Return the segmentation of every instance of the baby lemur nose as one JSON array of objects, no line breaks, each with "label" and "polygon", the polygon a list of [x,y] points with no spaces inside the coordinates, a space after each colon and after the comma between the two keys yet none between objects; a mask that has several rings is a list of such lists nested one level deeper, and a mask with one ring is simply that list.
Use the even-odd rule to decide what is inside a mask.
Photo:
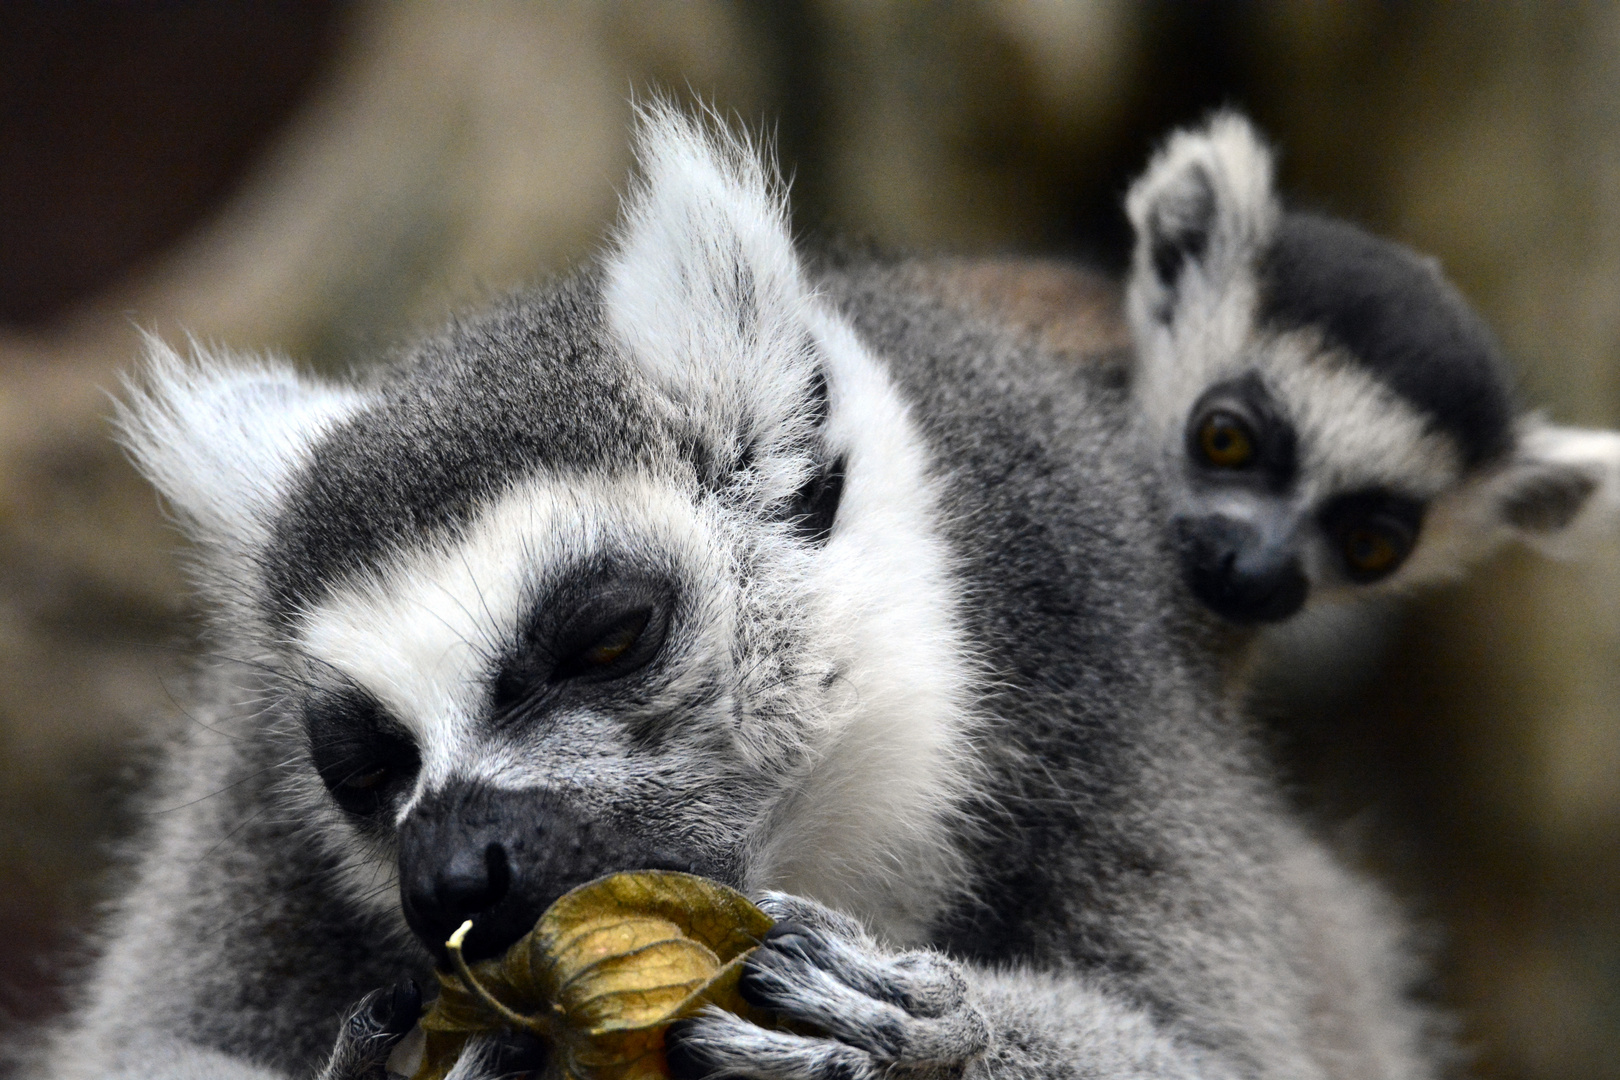
[{"label": "baby lemur nose", "polygon": [[1309,587],[1295,543],[1267,539],[1255,526],[1235,518],[1217,514],[1193,518],[1178,518],[1175,525],[1184,579],[1195,596],[1221,616],[1237,623],[1258,623],[1282,620],[1294,614],[1303,606]]}]

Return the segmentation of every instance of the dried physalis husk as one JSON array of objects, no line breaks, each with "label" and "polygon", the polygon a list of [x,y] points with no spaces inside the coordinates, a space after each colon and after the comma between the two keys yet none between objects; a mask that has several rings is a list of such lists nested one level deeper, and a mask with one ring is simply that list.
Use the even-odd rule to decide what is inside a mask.
[{"label": "dried physalis husk", "polygon": [[461,960],[460,941],[468,923],[447,943],[458,970],[438,973],[441,993],[420,1022],[425,1036],[424,1057],[412,1080],[443,1080],[470,1037],[482,1033],[516,1029],[538,1035],[551,1044],[555,1067],[572,1080],[650,1080],[669,1077],[663,1051],[663,1033],[670,1023],[712,1004],[741,1015],[753,1015],[736,990],[742,962],[773,921],[739,893],[709,880],[676,872],[643,871],[611,875],[572,890],[553,904],[530,932],[500,957],[468,966]]}]

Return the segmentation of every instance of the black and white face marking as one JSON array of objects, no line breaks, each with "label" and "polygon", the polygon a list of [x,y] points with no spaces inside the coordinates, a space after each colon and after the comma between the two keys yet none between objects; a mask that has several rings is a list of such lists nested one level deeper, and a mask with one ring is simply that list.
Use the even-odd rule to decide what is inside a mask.
[{"label": "black and white face marking", "polygon": [[1171,521],[1186,584],[1201,601],[1221,615],[1238,622],[1268,621],[1288,617],[1302,605],[1308,588],[1301,551],[1301,522],[1288,497],[1297,473],[1297,435],[1293,425],[1281,413],[1259,376],[1252,372],[1209,388],[1193,407],[1185,432],[1187,496]]},{"label": "black and white face marking", "polygon": [[[1135,390],[1151,442],[1170,463],[1172,528],[1191,590],[1208,606],[1234,622],[1285,619],[1315,596],[1447,577],[1509,536],[1550,547],[1591,509],[1608,505],[1617,470],[1617,445],[1596,435],[1516,420],[1507,368],[1489,331],[1432,261],[1343,222],[1284,210],[1272,189],[1272,156],[1245,120],[1222,113],[1202,129],[1174,134],[1130,192],[1126,205],[1138,237],[1127,301],[1140,364]],[[1559,510],[1547,516],[1511,516],[1523,506],[1546,502]],[[1545,501],[1536,494],[1544,486],[1558,493]]]},{"label": "black and white face marking", "polygon": [[750,148],[656,109],[643,130],[644,175],[605,267],[460,323],[368,389],[330,388],[271,364],[192,368],[167,353],[125,421],[129,442],[218,563],[213,581],[242,647],[284,674],[270,706],[297,744],[285,787],[354,902],[436,948],[464,917],[472,916],[471,955],[493,955],[563,890],[602,873],[643,866],[688,869],[751,891],[779,888],[837,905],[896,941],[918,940],[962,883],[956,816],[972,785],[974,665],[962,642],[930,451],[886,369],[804,280],[776,193]]},{"label": "black and white face marking", "polygon": [[[1253,370],[1209,388],[1192,406],[1181,438],[1183,463],[1177,483],[1171,527],[1188,587],[1209,609],[1238,624],[1285,620],[1303,607],[1313,589],[1371,585],[1396,575],[1417,544],[1431,487],[1444,487],[1445,476],[1390,472],[1382,483],[1375,468],[1380,458],[1376,426],[1326,422],[1335,403],[1353,416],[1358,409],[1354,393],[1334,400],[1332,380],[1283,380],[1274,394],[1261,374]],[[1423,436],[1414,418],[1406,433]]]},{"label": "black and white face marking", "polygon": [[[777,784],[803,766],[794,730],[786,727],[760,761],[703,752],[736,736],[738,696],[810,721],[820,713],[819,703],[791,693],[766,694],[737,673],[740,662],[799,687],[817,685],[783,670],[739,624],[745,620],[818,670],[828,659],[797,640],[804,629],[794,618],[765,620],[740,593],[727,567],[748,526],[742,515],[693,503],[680,484],[630,476],[616,482],[540,477],[512,489],[443,550],[421,552],[337,588],[299,620],[297,639],[312,692],[304,708],[313,764],[336,805],[379,860],[397,859],[403,912],[424,943],[438,945],[464,918],[475,918],[471,953],[491,956],[531,926],[541,910],[566,889],[616,869],[678,867],[742,885],[747,837]],[[777,556],[809,558],[814,548],[796,543]]]},{"label": "black and white face marking", "polygon": [[[315,769],[340,815],[333,840],[348,852],[357,890],[396,861],[402,911],[421,940],[432,947],[471,916],[470,955],[492,955],[530,927],[540,911],[565,889],[614,870],[643,867],[684,869],[750,889],[787,884],[829,892],[864,884],[873,914],[883,916],[890,859],[950,861],[939,834],[922,827],[950,807],[961,745],[952,683],[933,678],[948,597],[929,584],[942,554],[926,535],[891,532],[902,477],[927,485],[902,459],[898,474],[869,476],[854,467],[825,537],[810,537],[791,520],[765,520],[691,484],[631,477],[614,481],[535,477],[481,513],[446,547],[410,555],[334,588],[297,622],[303,682],[319,687],[304,709]],[[929,909],[921,896],[888,916],[898,936]],[[897,837],[871,824],[913,820]],[[358,860],[346,835],[363,841],[368,857]]]}]

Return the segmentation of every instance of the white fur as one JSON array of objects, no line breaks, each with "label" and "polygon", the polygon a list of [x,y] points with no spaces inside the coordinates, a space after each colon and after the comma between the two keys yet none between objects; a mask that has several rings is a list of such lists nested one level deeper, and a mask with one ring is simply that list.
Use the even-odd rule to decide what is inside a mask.
[{"label": "white fur", "polygon": [[[480,759],[471,726],[487,709],[488,688],[504,650],[514,642],[546,572],[575,564],[614,541],[641,548],[654,547],[686,565],[688,576],[709,585],[719,577],[710,561],[720,558],[715,525],[679,492],[648,478],[559,480],[541,475],[518,485],[477,516],[450,547],[426,551],[339,589],[301,618],[298,639],[303,653],[365,687],[414,736],[423,761],[416,794],[443,784],[452,774],[481,777],[497,786],[524,787],[539,779],[533,770],[498,753]],[[405,818],[415,800],[400,808],[399,819]]]},{"label": "white fur", "polygon": [[[1182,367],[1187,357],[1232,357],[1243,347],[1253,324],[1258,292],[1253,267],[1272,237],[1281,211],[1272,189],[1273,157],[1247,119],[1235,113],[1220,112],[1202,129],[1178,131],[1168,141],[1127,195],[1126,210],[1138,237],[1127,297],[1128,315],[1141,357],[1137,393],[1147,415],[1162,426],[1178,424],[1185,414],[1176,412],[1181,389],[1198,377]],[[1214,201],[1207,246],[1201,258],[1187,262],[1176,284],[1176,319],[1166,324],[1157,315],[1166,302],[1165,290],[1152,265],[1151,236],[1164,220],[1181,217],[1206,180]]]},{"label": "white fur", "polygon": [[123,442],[145,474],[170,503],[193,540],[211,548],[242,553],[263,542],[271,514],[287,492],[288,483],[322,434],[366,403],[363,394],[350,387],[315,381],[299,374],[290,364],[205,350],[193,343],[193,359],[188,360],[155,336],[146,335],[144,381],[129,384],[129,400],[119,407],[118,424]]},{"label": "white fur", "polygon": [[1577,557],[1620,530],[1620,432],[1556,426],[1533,418],[1522,426],[1509,477],[1525,476],[1537,469],[1561,469],[1580,474],[1595,484],[1592,492],[1573,519],[1564,528],[1549,532],[1517,530],[1518,537],[1544,553],[1561,558]]},{"label": "white fur", "polygon": [[[858,701],[857,715],[829,734],[822,762],[784,810],[764,849],[758,886],[795,890],[855,912],[900,940],[919,935],[955,865],[940,838],[946,818],[969,785],[968,674],[943,545],[936,533],[937,498],[920,438],[891,382],[848,327],[809,290],[790,238],[781,184],[756,147],[723,129],[656,106],[643,113],[638,148],[645,179],[629,200],[604,295],[609,326],[627,351],[668,394],[704,421],[711,438],[780,447],[806,437],[798,405],[818,367],[828,380],[833,412],[822,435],[831,451],[846,454],[848,478],[837,527],[811,571],[827,636],[840,642],[843,693]],[[782,485],[803,473],[780,467]]]},{"label": "white fur", "polygon": [[[606,316],[619,345],[676,407],[713,439],[755,447],[765,486],[783,495],[802,482],[812,443],[846,460],[846,485],[835,527],[823,546],[811,548],[784,526],[761,526],[753,509],[654,476],[589,482],[532,477],[480,512],[450,547],[422,554],[339,590],[303,618],[300,647],[374,693],[420,740],[424,766],[417,794],[455,772],[520,787],[540,775],[473,734],[498,649],[511,639],[541,576],[611,542],[665,552],[707,591],[704,610],[721,614],[699,636],[711,656],[728,652],[732,630],[722,615],[740,606],[724,571],[742,539],[769,565],[769,579],[749,588],[782,590],[769,602],[802,607],[832,680],[795,735],[763,721],[736,734],[736,753],[745,761],[769,757],[783,738],[804,738],[809,762],[757,830],[748,888],[792,890],[852,912],[890,940],[917,940],[961,876],[948,828],[973,780],[972,661],[964,648],[926,447],[885,370],[805,285],[773,180],[749,146],[668,110],[652,109],[644,115],[640,143],[645,179],[629,199],[605,290]],[[818,370],[827,378],[830,413],[821,432],[806,417],[805,392]],[[579,716],[569,723],[611,723],[612,718]],[[371,878],[356,872],[356,892]]]},{"label": "white fur", "polygon": [[[1400,577],[1411,582],[1452,579],[1508,542],[1521,542],[1554,558],[1582,558],[1620,533],[1620,432],[1555,426],[1533,416],[1521,420],[1514,450],[1506,462],[1461,484],[1433,505],[1424,524],[1424,540]],[[1532,529],[1518,527],[1503,517],[1503,504],[1526,486],[1541,483],[1560,473],[1589,479],[1595,487],[1572,518],[1562,528]]]},{"label": "white fur", "polygon": [[652,105],[641,112],[636,154],[644,174],[627,199],[615,249],[607,264],[604,298],[609,331],[691,419],[700,422],[712,445],[773,445],[793,437],[799,402],[815,369],[804,322],[810,296],[789,233],[780,184],[758,149],[717,123],[707,125],[666,105]]},{"label": "white fur", "polygon": [[947,549],[938,532],[939,496],[924,443],[892,381],[840,320],[821,315],[812,322],[829,377],[833,405],[825,437],[847,453],[848,476],[836,526],[810,572],[821,629],[837,654],[850,711],[823,752],[822,761],[783,810],[767,848],[759,886],[803,894],[858,915],[893,941],[919,940],[942,897],[962,878],[955,853],[943,840],[944,829],[974,781],[976,720],[971,709],[974,663],[966,651]]}]

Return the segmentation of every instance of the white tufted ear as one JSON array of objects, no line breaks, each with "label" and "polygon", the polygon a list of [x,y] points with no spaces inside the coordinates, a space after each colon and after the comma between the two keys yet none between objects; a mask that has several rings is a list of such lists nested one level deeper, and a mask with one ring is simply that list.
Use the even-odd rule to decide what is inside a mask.
[{"label": "white tufted ear", "polygon": [[238,552],[261,543],[269,516],[285,493],[289,479],[322,433],[362,404],[362,395],[351,388],[320,383],[300,375],[289,364],[208,352],[195,346],[190,361],[156,337],[147,336],[144,377],[129,383],[127,400],[119,404],[117,419],[120,436],[141,470],[164,495],[194,540],[217,549]]},{"label": "white tufted ear", "polygon": [[1545,553],[1558,557],[1575,557],[1597,541],[1620,530],[1620,432],[1563,427],[1532,419],[1525,423],[1511,461],[1488,486],[1489,509],[1502,529]]},{"label": "white tufted ear", "polygon": [[1206,315],[1232,290],[1252,278],[1256,262],[1267,246],[1281,212],[1273,190],[1273,157],[1248,120],[1234,112],[1221,112],[1201,128],[1174,133],[1127,194],[1126,207],[1136,238],[1129,288],[1130,312],[1140,334],[1151,324],[1169,324],[1201,309]]},{"label": "white tufted ear", "polygon": [[758,147],[714,122],[692,118],[665,104],[642,109],[636,146],[642,176],[627,199],[615,249],[607,264],[604,299],[609,330],[699,429],[711,446],[729,456],[798,440],[813,417],[818,358],[811,328],[819,318],[790,236],[780,182]]}]

